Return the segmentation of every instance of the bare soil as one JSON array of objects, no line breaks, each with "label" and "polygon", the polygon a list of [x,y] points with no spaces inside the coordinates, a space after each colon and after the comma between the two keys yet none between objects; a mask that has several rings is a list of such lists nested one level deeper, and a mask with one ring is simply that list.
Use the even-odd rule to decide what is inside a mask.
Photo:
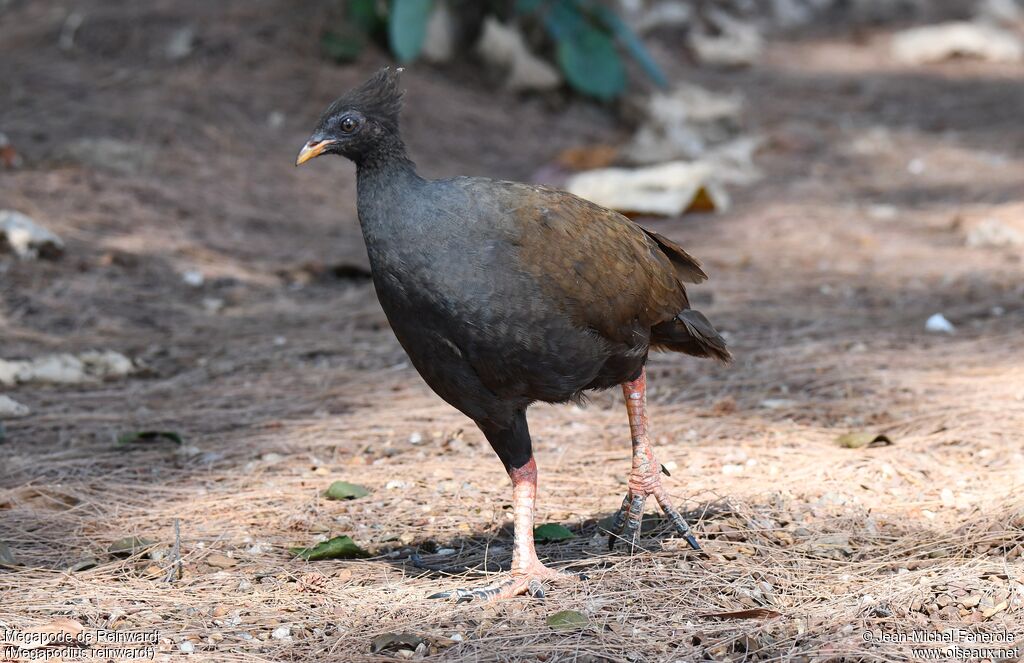
[{"label": "bare soil", "polygon": [[[577,538],[539,548],[551,564],[587,573],[589,581],[553,584],[544,602],[524,598],[488,605],[427,601],[433,591],[480,584],[511,557],[509,480],[477,430],[424,386],[393,337],[367,279],[335,277],[330,266],[366,264],[354,208],[354,169],[339,159],[322,159],[296,171],[293,158],[324,104],[386,60],[371,52],[356,66],[337,67],[317,57],[318,4],[283,2],[0,2],[0,126],[26,160],[22,168],[0,172],[0,206],[30,214],[68,241],[59,262],[0,259],[0,358],[97,349],[117,349],[145,368],[130,379],[78,386],[22,385],[8,393],[33,409],[32,416],[7,422],[0,469],[0,538],[23,565],[0,568],[0,627],[28,629],[68,617],[90,629],[159,630],[161,651],[177,655],[187,639],[197,659],[221,661],[382,661],[402,654],[370,651],[373,638],[392,631],[425,637],[430,661],[911,660],[910,645],[880,642],[881,635],[964,627],[1024,638],[1024,267],[1021,248],[967,247],[964,231],[981,218],[1020,220],[1024,211],[1024,69],[963,61],[914,69],[893,63],[883,27],[792,38],[771,45],[763,62],[746,71],[715,72],[693,67],[666,40],[655,47],[675,78],[746,95],[748,128],[768,138],[757,160],[766,175],[724,214],[644,221],[704,260],[713,279],[693,292],[696,304],[728,335],[738,361],[727,367],[669,354],[651,358],[652,421],[670,492],[687,511],[708,555],[695,555],[656,518],[636,554],[608,552],[597,522],[619,506],[629,463],[628,426],[618,393],[596,393],[588,407],[536,406],[530,417],[541,478],[538,521],[565,523]],[[407,74],[405,132],[414,157],[426,175],[474,174],[528,180],[567,147],[619,142],[628,134],[607,111],[584,102],[521,98],[497,90],[475,66],[414,66]],[[287,550],[345,533],[375,556],[363,560],[303,562]],[[89,162],[70,147],[107,137],[131,145],[130,157]],[[190,57],[169,63],[161,51],[171,33],[193,25],[198,41]],[[107,546],[130,535],[156,541],[155,554],[113,559]],[[323,489],[339,478],[368,486],[370,496],[349,502],[325,501]],[[141,430],[178,431],[186,441],[116,445],[119,434]],[[835,440],[849,431],[886,434],[892,445],[848,450]],[[174,520],[180,522],[184,577],[167,583]],[[583,629],[553,630],[545,619],[568,608],[588,615]],[[69,51],[57,45],[71,9],[84,17]],[[924,320],[939,311],[957,326],[953,335],[927,333]],[[413,552],[431,565],[475,568],[456,578],[414,567]],[[756,608],[767,610],[751,620],[708,615]],[[189,270],[205,275],[200,286],[185,283]],[[91,569],[67,571],[92,557]]]}]

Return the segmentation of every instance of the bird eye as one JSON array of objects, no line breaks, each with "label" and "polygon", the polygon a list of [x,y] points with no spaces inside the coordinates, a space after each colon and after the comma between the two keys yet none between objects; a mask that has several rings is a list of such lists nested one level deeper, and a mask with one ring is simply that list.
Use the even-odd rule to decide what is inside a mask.
[{"label": "bird eye", "polygon": [[343,133],[351,133],[358,127],[358,122],[354,118],[350,117],[346,117],[341,120],[340,127]]}]

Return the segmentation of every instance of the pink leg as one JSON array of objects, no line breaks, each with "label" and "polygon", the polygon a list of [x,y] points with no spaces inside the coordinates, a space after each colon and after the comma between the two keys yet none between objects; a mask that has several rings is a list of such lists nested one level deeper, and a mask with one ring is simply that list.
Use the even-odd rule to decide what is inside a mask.
[{"label": "pink leg", "polygon": [[622,384],[629,420],[632,442],[632,469],[629,476],[627,493],[620,509],[615,515],[609,539],[609,549],[613,548],[616,540],[620,538],[629,542],[631,547],[635,546],[635,539],[639,532],[647,496],[654,496],[679,533],[693,549],[700,550],[699,546],[686,522],[675,508],[662,485],[660,472],[661,468],[655,457],[649,436],[649,422],[646,407],[646,372],[644,368],[636,380]]},{"label": "pink leg", "polygon": [[460,601],[476,598],[491,599],[509,598],[526,593],[539,598],[544,596],[541,581],[569,574],[547,568],[537,557],[534,541],[534,512],[537,489],[537,468],[533,457],[521,468],[513,468],[509,473],[513,486],[514,544],[511,578],[505,581],[488,587],[472,590],[461,589],[435,594],[429,598],[447,598],[455,595]]}]

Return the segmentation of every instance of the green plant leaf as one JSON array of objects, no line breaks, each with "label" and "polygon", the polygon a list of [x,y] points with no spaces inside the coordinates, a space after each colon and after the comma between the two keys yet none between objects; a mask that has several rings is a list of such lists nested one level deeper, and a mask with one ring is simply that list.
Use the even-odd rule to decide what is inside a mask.
[{"label": "green plant leaf", "polygon": [[540,7],[544,0],[517,0],[515,7],[515,11],[518,13],[523,14],[536,12]]},{"label": "green plant leaf", "polygon": [[320,44],[322,53],[328,58],[339,63],[351,62],[357,59],[365,46],[366,40],[364,36],[350,29],[339,32],[327,32],[322,35]]},{"label": "green plant leaf", "polygon": [[613,42],[607,34],[593,27],[588,27],[572,32],[566,39],[559,39],[557,47],[557,60],[571,86],[583,93],[602,100],[609,100],[621,93],[625,86],[625,72],[622,62]]},{"label": "green plant leaf", "polygon": [[297,547],[288,549],[292,554],[310,561],[315,561],[329,559],[349,559],[370,557],[368,553],[357,545],[348,535],[338,536],[309,548]]},{"label": "green plant leaf", "polygon": [[347,18],[351,24],[359,29],[365,34],[370,34],[375,32],[382,24],[383,19],[378,10],[378,5],[377,0],[348,0],[347,7]]},{"label": "green plant leaf", "polygon": [[328,499],[335,500],[348,500],[355,499],[367,496],[370,492],[363,486],[342,481],[335,481],[330,485],[325,494]]},{"label": "green plant leaf", "polygon": [[549,627],[559,630],[579,629],[589,625],[589,619],[583,613],[573,610],[565,610],[553,614],[548,617],[546,622]]},{"label": "green plant leaf", "polygon": [[157,441],[162,439],[171,441],[177,444],[183,444],[183,438],[179,433],[172,431],[164,431],[148,430],[146,431],[135,431],[122,434],[118,436],[117,444],[122,445],[138,442],[146,442]]},{"label": "green plant leaf", "polygon": [[432,0],[392,0],[388,24],[390,48],[398,60],[403,63],[410,62],[420,54],[426,34],[426,28],[432,7]]},{"label": "green plant leaf", "polygon": [[661,88],[667,88],[668,80],[662,69],[654,60],[641,40],[631,28],[612,10],[604,6],[598,5],[594,8],[598,16],[604,24],[620,41],[653,81]]},{"label": "green plant leaf", "polygon": [[560,524],[554,523],[548,523],[534,528],[534,540],[538,543],[559,542],[575,538],[574,533]]}]

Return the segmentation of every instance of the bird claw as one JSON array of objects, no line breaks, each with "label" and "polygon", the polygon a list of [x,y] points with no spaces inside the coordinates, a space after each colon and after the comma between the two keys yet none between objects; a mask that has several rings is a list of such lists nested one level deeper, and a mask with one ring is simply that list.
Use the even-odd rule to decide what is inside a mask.
[{"label": "bird claw", "polygon": [[649,495],[654,495],[659,505],[679,534],[693,550],[700,551],[700,546],[689,526],[660,486],[648,493],[629,491],[623,501],[622,505],[613,518],[612,528],[609,532],[608,549],[613,550],[617,540],[629,541],[631,553],[635,552],[638,535],[640,531],[646,500]]},{"label": "bird claw", "polygon": [[587,580],[587,575],[552,570],[545,567],[541,567],[536,573],[518,573],[508,580],[482,588],[472,589],[458,589],[435,593],[426,598],[431,599],[445,599],[456,598],[456,603],[462,603],[476,599],[489,600],[510,598],[521,595],[528,595],[542,601],[545,597],[545,591],[542,579],[561,577],[574,577],[580,580]]}]

